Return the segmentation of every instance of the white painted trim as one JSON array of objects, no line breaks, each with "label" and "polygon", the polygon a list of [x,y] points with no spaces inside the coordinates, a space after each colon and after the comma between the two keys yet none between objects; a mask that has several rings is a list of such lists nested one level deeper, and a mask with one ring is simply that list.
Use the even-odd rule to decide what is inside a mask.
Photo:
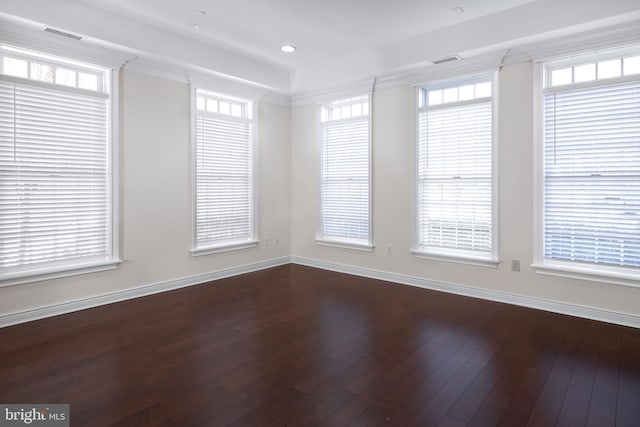
[{"label": "white painted trim", "polygon": [[412,276],[294,256],[278,258],[216,271],[200,275],[171,280],[104,294],[79,300],[39,307],[11,313],[0,315],[0,328],[95,307],[209,282],[291,263],[301,265],[417,287],[520,306],[632,327],[640,328],[640,316],[603,310],[598,308],[583,306],[522,295],[478,288],[471,286],[438,281]]},{"label": "white painted trim", "polygon": [[630,314],[614,312],[593,307],[584,306],[548,300],[529,296],[485,289],[464,285],[431,280],[424,278],[340,264],[301,257],[292,256],[291,263],[381,280],[454,294],[472,297],[568,315],[632,327],[640,328],[640,316]]},{"label": "white painted trim", "polygon": [[551,38],[530,43],[521,43],[513,47],[505,58],[504,64],[509,65],[530,60],[547,62],[552,59],[569,56],[573,57],[587,52],[591,53],[630,45],[638,44],[638,31],[640,31],[640,22],[637,18],[628,22],[594,29],[567,36]]},{"label": "white painted trim", "polygon": [[272,91],[220,76],[212,75],[190,69],[183,68],[159,61],[154,62],[144,58],[135,57],[122,66],[125,71],[131,71],[163,79],[200,87],[215,87],[219,92],[223,92],[240,98],[286,106],[290,106],[290,97],[285,94]]},{"label": "white painted trim", "polygon": [[0,40],[4,43],[61,57],[68,57],[109,68],[119,69],[121,65],[135,56],[131,51],[111,46],[90,37],[86,37],[81,34],[76,34],[84,37],[80,40],[69,39],[44,32],[46,26],[24,20],[20,23],[14,22],[15,18],[0,11]]},{"label": "white painted trim", "polygon": [[575,279],[626,286],[636,288],[640,288],[640,275],[637,269],[608,267],[593,264],[589,265],[573,265],[569,262],[547,260],[540,263],[535,263],[530,266],[539,274]]},{"label": "white painted trim", "polygon": [[533,258],[534,264],[539,264],[543,263],[544,244],[543,239],[543,201],[544,173],[543,169],[544,165],[543,156],[543,123],[544,119],[543,108],[543,94],[542,96],[544,66],[540,63],[533,63],[533,86],[531,89],[533,92],[533,193],[534,197],[533,204],[534,209],[533,214]]},{"label": "white painted trim", "polygon": [[352,83],[351,84],[298,94],[291,97],[291,106],[298,106],[312,103],[321,104],[329,103],[333,101],[356,96],[360,96],[364,94],[370,95],[374,80],[373,78],[369,78]]},{"label": "white painted trim", "polygon": [[191,250],[191,256],[201,256],[220,253],[233,251],[251,248],[258,247],[259,241],[257,240],[252,240],[245,242],[239,242],[213,246],[209,247],[199,248],[195,248]]},{"label": "white painted trim", "polygon": [[[322,108],[329,107],[332,102],[340,101],[338,99],[324,100],[324,102],[316,104],[316,151],[317,155],[316,168],[316,175],[318,182],[317,188],[318,192],[317,197],[318,205],[316,227],[316,243],[321,245],[368,251],[373,251],[373,173],[373,109],[374,81],[368,92],[348,95],[366,100],[369,109],[367,115],[335,120],[321,120]],[[350,239],[346,237],[336,237],[323,235],[324,225],[324,218],[323,214],[324,208],[324,148],[323,139],[324,129],[336,122],[340,124],[361,121],[366,120],[368,129],[368,175],[367,179],[368,189],[368,226],[367,239]]]},{"label": "white painted trim", "polygon": [[176,67],[169,67],[165,64],[159,63],[153,63],[144,60],[137,56],[124,63],[122,67],[123,71],[131,71],[149,76],[186,84],[190,84],[190,80],[189,77],[184,69],[180,69]]},{"label": "white painted trim", "polygon": [[0,276],[0,288],[34,282],[61,278],[116,269],[122,261],[118,259],[114,259],[107,261],[102,261],[83,264],[57,266],[53,268],[42,269],[38,270],[29,270],[14,274]]},{"label": "white painted trim", "polygon": [[291,101],[289,96],[284,94],[280,94],[275,92],[270,92],[261,96],[258,101],[262,102],[289,107],[291,106]]},{"label": "white painted trim", "polygon": [[486,259],[460,255],[461,256],[453,255],[448,255],[441,253],[432,252],[416,250],[412,250],[411,252],[414,257],[430,260],[449,262],[464,264],[468,265],[492,268],[497,269],[500,263],[499,259],[487,258]]},{"label": "white painted trim", "polygon": [[119,69],[112,69],[110,72],[110,105],[109,152],[110,157],[109,180],[109,200],[111,227],[110,233],[111,247],[111,259],[119,263],[123,261],[120,258],[120,130],[120,78]]},{"label": "white painted trim", "polygon": [[[424,83],[422,86],[418,86],[415,92],[418,97],[415,116],[416,120],[414,127],[416,133],[415,138],[414,171],[413,194],[413,233],[414,248],[411,252],[415,257],[439,261],[454,262],[470,265],[493,268],[498,268],[500,263],[499,214],[500,209],[499,196],[499,145],[498,141],[499,133],[499,71],[495,69],[491,71],[475,74],[460,76],[455,78]],[[439,109],[476,104],[489,103],[491,107],[491,247],[491,253],[485,253],[468,250],[451,249],[434,247],[422,249],[420,244],[419,225],[418,216],[420,211],[419,200],[419,182],[418,178],[420,167],[419,161],[420,157],[419,122],[420,114]],[[487,81],[491,82],[491,96],[463,101],[459,101],[432,106],[420,106],[420,95],[425,96],[423,90],[455,87],[467,84]]]},{"label": "white painted trim", "polygon": [[315,239],[316,244],[323,246],[335,247],[340,248],[371,252],[373,251],[374,245],[367,243],[352,242],[350,241],[333,240],[319,237]]},{"label": "white painted trim", "polygon": [[270,268],[290,263],[289,257],[282,257],[246,265],[224,269],[200,275],[176,279],[109,293],[73,301],[34,308],[8,314],[0,315],[0,328],[86,309],[150,295],[190,286],[202,284],[221,279]]},{"label": "white painted trim", "polygon": [[[640,20],[634,20],[629,22],[583,32],[569,36],[549,38],[529,43],[523,41],[506,44],[500,48],[490,52],[439,65],[425,64],[406,70],[394,73],[383,73],[376,78],[376,89],[384,89],[410,85],[422,85],[426,82],[450,79],[461,76],[491,71],[499,67],[534,60],[542,60],[598,50],[609,49],[638,43],[637,33],[640,27]],[[336,94],[356,92],[358,88],[365,88],[372,78],[368,78],[347,85],[320,90],[293,94],[291,98],[291,106],[298,106],[333,98],[340,98]]]}]

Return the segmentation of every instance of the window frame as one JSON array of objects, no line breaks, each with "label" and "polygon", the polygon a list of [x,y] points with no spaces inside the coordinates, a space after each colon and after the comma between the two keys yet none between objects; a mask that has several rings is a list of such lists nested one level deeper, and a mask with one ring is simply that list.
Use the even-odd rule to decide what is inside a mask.
[{"label": "window frame", "polygon": [[[499,81],[499,72],[495,70],[477,72],[447,79],[428,82],[416,86],[415,95],[415,130],[413,195],[414,199],[413,220],[413,247],[411,252],[414,257],[429,260],[449,262],[481,267],[498,268],[500,261],[499,237],[500,233],[499,210]],[[492,171],[491,182],[492,188],[491,219],[492,223],[491,252],[484,255],[480,252],[464,250],[434,247],[426,249],[420,249],[420,231],[419,220],[420,204],[419,191],[420,187],[419,180],[419,161],[420,145],[419,124],[420,110],[426,108],[422,101],[428,89],[455,87],[487,80],[491,82],[491,94],[490,98],[492,119],[491,128]],[[452,102],[451,105],[462,105],[475,102],[473,100]]]},{"label": "window frame", "polygon": [[[214,91],[198,86],[190,86],[191,100],[190,104],[191,110],[191,218],[192,225],[190,254],[194,257],[258,247],[259,243],[258,234],[258,204],[257,185],[256,181],[258,160],[257,144],[258,124],[257,116],[258,110],[257,100],[233,96]],[[198,93],[204,94],[210,98],[244,104],[242,114],[248,116],[243,119],[249,120],[251,127],[251,134],[249,143],[251,152],[250,185],[251,196],[250,201],[250,238],[246,240],[229,241],[198,247],[197,242],[197,172],[196,168],[197,156],[197,120],[198,114],[197,103]],[[231,115],[227,115],[234,121],[238,118]],[[218,114],[221,118],[226,115]]]},{"label": "window frame", "polygon": [[576,67],[590,63],[640,55],[640,47],[636,46],[589,53],[561,58],[542,59],[534,62],[534,201],[534,253],[532,267],[537,274],[640,288],[640,268],[624,267],[583,262],[575,262],[551,259],[545,258],[544,209],[545,174],[544,152],[544,96],[549,91],[558,92],[619,84],[640,81],[640,74],[625,76],[622,69],[620,77],[596,79],[590,81],[559,85],[551,85],[551,71],[567,67]]},{"label": "window frame", "polygon": [[[119,252],[119,131],[119,73],[113,68],[98,65],[78,59],[73,59],[0,42],[0,75],[2,80],[28,86],[46,88],[67,92],[105,98],[107,102],[106,137],[107,163],[106,180],[107,194],[106,199],[108,219],[106,224],[108,229],[106,250],[109,256],[106,260],[95,262],[64,262],[31,268],[25,268],[11,274],[0,274],[0,287],[12,286],[116,269],[122,261]],[[32,79],[29,74],[26,78],[3,74],[4,56],[22,59],[28,62],[28,73],[31,60],[46,65],[61,65],[65,68],[79,72],[86,71],[90,74],[102,75],[102,79],[98,79],[98,87],[95,91]]]},{"label": "window frame", "polygon": [[[317,198],[318,203],[315,241],[317,245],[369,252],[374,251],[373,238],[373,218],[372,153],[372,139],[373,97],[372,93],[361,93],[351,96],[345,96],[316,104],[316,135],[318,159],[317,164],[318,194]],[[323,131],[324,122],[331,122],[332,120],[322,121],[323,109],[329,110],[338,105],[361,99],[368,104],[367,113],[355,118],[338,119],[339,121],[356,120],[360,118],[366,119],[368,132],[367,144],[368,156],[368,175],[367,179],[368,205],[368,222],[367,239],[358,239],[342,238],[324,235],[323,197],[324,193],[323,186],[324,182],[323,173],[324,158]]]}]

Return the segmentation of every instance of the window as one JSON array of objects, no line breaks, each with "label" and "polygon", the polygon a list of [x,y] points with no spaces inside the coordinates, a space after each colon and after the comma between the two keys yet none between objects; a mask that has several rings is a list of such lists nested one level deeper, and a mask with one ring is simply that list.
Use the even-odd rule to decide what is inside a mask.
[{"label": "window", "polygon": [[195,202],[194,219],[193,254],[198,255],[256,246],[255,234],[254,191],[253,102],[220,95],[195,88],[194,161],[194,198]]},{"label": "window", "polygon": [[493,83],[491,74],[477,76],[432,84],[419,89],[418,104],[417,203],[417,248],[413,251],[417,255],[437,259],[454,260],[495,267],[497,263],[497,241],[495,228],[496,202],[494,132]]},{"label": "window", "polygon": [[117,245],[115,241],[114,194],[112,127],[111,72],[104,68],[2,45],[0,49],[0,272],[0,284],[6,285],[116,267],[117,259]]},{"label": "window", "polygon": [[565,64],[548,63],[543,66],[545,84],[542,90],[542,134],[541,243],[538,251],[539,267],[571,271],[581,271],[598,275],[638,278],[640,274],[640,54],[631,55],[607,56],[588,61]]},{"label": "window", "polygon": [[320,191],[320,218],[318,243],[330,244],[368,250],[371,248],[370,193],[370,144],[369,115],[369,96],[364,96],[337,101],[320,107],[320,134],[321,156]]}]

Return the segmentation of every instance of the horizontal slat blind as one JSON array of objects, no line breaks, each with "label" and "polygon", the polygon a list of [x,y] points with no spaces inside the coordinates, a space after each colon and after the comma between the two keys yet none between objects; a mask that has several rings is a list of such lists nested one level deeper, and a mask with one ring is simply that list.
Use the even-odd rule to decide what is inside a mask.
[{"label": "horizontal slat blind", "polygon": [[322,124],[322,206],[321,210],[322,220],[322,233],[325,238],[336,239],[360,240],[364,243],[369,243],[369,219],[369,130],[368,115],[356,118],[328,121]]},{"label": "horizontal slat blind", "polygon": [[640,268],[640,82],[591,87],[584,89],[549,92],[544,99],[544,257],[550,259]]},{"label": "horizontal slat blind", "polygon": [[477,102],[421,109],[419,113],[418,181],[418,205],[419,249],[440,248],[488,253],[492,252],[492,105],[490,99]]},{"label": "horizontal slat blind", "polygon": [[108,100],[98,94],[94,97],[42,85],[33,86],[0,81],[0,266],[7,273],[35,268],[109,260],[111,256],[109,230],[110,219],[108,197]]},{"label": "horizontal slat blind", "polygon": [[250,120],[199,111],[196,118],[196,216],[195,220],[196,230],[196,248],[204,248],[221,244],[248,241],[253,238],[253,221],[252,126]]}]

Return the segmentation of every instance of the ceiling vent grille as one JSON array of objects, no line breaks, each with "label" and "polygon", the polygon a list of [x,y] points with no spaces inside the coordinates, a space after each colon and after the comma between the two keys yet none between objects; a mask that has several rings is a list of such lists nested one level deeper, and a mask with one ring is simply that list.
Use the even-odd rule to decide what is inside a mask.
[{"label": "ceiling vent grille", "polygon": [[438,64],[439,64],[461,60],[461,57],[457,55],[453,55],[445,57],[444,57],[432,60],[432,63],[437,65]]},{"label": "ceiling vent grille", "polygon": [[49,27],[45,27],[44,31],[59,36],[76,40],[80,40],[84,37],[74,34],[70,33],[53,28]]}]

